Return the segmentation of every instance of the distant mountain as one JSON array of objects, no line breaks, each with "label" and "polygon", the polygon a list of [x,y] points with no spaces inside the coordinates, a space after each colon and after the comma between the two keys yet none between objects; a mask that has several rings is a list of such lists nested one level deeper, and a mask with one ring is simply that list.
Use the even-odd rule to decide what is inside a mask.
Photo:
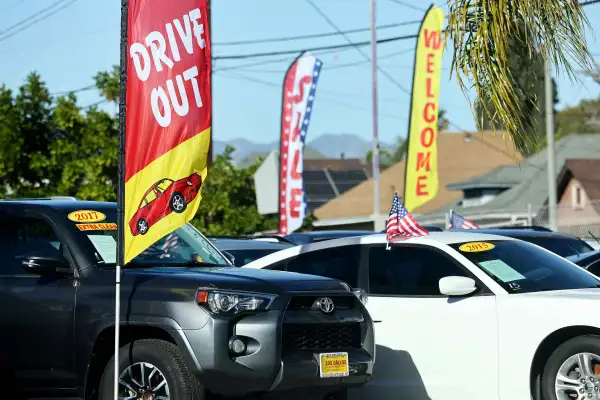
[{"label": "distant mountain", "polygon": [[[355,134],[324,134],[307,142],[307,149],[306,156],[309,158],[341,158],[342,154],[346,158],[363,158],[371,148],[371,141],[366,140]],[[223,153],[227,145],[231,145],[236,149],[233,155],[233,159],[236,163],[247,162],[251,159],[255,159],[257,156],[267,154],[279,148],[279,141],[268,143],[257,143],[241,138],[225,142],[216,140],[214,143],[213,151],[215,155]],[[393,148],[393,145],[381,143],[381,148]],[[310,148],[312,154],[309,154],[308,148]]]},{"label": "distant mountain", "polygon": [[[248,166],[252,164],[260,157],[266,158],[271,152],[262,152],[260,153],[253,153],[247,157],[237,163],[240,167],[244,167]],[[304,159],[321,159],[328,158],[321,153],[315,150],[309,146],[306,146],[304,150]]]}]

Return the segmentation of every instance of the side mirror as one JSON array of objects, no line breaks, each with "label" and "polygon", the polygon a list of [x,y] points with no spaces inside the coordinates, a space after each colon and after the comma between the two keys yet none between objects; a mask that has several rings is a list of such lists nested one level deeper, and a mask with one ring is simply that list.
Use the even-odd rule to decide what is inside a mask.
[{"label": "side mirror", "polygon": [[235,257],[230,253],[226,251],[221,251],[224,256],[230,261],[232,265],[235,265]]},{"label": "side mirror", "polygon": [[72,274],[72,270],[65,259],[61,257],[37,255],[26,255],[21,264],[25,270],[29,273],[40,275],[67,276]]},{"label": "side mirror", "polygon": [[464,296],[473,293],[477,288],[476,283],[473,279],[466,277],[454,276],[444,277],[445,278],[440,279],[439,284],[439,289],[441,294],[449,296]]},{"label": "side mirror", "polygon": [[368,300],[368,296],[366,292],[362,289],[358,288],[352,290],[352,293],[360,300],[363,305],[366,305]]}]

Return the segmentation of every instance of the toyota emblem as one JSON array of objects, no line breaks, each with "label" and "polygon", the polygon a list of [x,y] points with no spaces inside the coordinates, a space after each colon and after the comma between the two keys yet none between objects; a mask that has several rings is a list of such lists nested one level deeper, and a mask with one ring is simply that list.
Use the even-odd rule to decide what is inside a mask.
[{"label": "toyota emblem", "polygon": [[332,299],[327,297],[322,297],[317,300],[318,305],[322,312],[328,314],[332,313],[334,311],[335,307],[334,303]]}]

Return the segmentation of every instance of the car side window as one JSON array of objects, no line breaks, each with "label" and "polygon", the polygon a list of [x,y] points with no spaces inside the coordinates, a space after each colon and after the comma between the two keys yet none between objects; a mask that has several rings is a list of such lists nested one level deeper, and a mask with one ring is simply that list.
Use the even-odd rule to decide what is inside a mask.
[{"label": "car side window", "polygon": [[11,218],[0,220],[0,275],[12,275],[25,273],[21,263],[25,256],[32,253],[49,256],[61,256],[63,248],[59,239],[54,232],[51,226],[47,222],[40,219],[24,217]]},{"label": "car side window", "polygon": [[439,290],[439,279],[449,276],[457,276],[468,277],[467,272],[461,268],[449,257],[434,249],[425,247],[393,246],[389,251],[383,246],[372,246],[369,251],[369,295],[413,296],[442,296]]},{"label": "car side window", "polygon": [[344,281],[352,287],[357,287],[360,261],[360,252],[361,246],[357,245],[350,245],[324,249],[301,254],[291,260],[287,264],[287,271],[327,277]]}]

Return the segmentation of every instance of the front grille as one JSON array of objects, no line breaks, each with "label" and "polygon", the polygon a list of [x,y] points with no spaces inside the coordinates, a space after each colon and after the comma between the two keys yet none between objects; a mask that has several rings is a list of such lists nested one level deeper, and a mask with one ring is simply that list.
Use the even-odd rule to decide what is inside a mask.
[{"label": "front grille", "polygon": [[361,336],[361,327],[360,323],[333,323],[301,324],[288,323],[283,325],[283,351],[286,352],[297,350],[334,350],[360,348],[362,343]]},{"label": "front grille", "polygon": [[333,300],[335,309],[354,309],[356,306],[356,302],[358,299],[353,295],[320,296],[310,295],[301,295],[292,297],[290,301],[288,306],[288,310],[307,310],[311,309],[316,300],[322,297],[328,297]]}]

